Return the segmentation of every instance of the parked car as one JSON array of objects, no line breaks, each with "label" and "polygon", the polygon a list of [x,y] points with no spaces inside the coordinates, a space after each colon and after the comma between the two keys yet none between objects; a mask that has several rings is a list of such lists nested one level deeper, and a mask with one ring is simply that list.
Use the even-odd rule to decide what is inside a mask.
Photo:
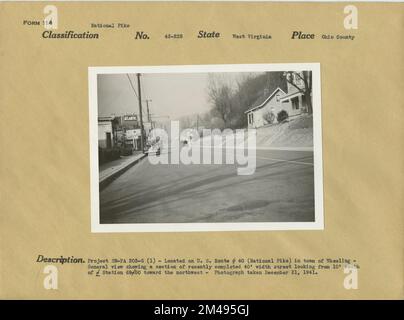
[{"label": "parked car", "polygon": [[133,154],[133,150],[134,152],[136,146],[135,141],[134,139],[125,139],[125,141],[122,148],[122,155],[126,156],[131,155]]},{"label": "parked car", "polygon": [[148,148],[145,152],[149,155],[153,155],[153,154],[157,156],[160,155],[161,152],[161,148],[159,144],[157,143],[153,145]]}]

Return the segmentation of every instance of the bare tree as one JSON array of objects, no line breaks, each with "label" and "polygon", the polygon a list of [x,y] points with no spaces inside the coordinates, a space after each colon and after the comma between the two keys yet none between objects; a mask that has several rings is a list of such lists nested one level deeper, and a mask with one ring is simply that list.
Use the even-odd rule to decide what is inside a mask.
[{"label": "bare tree", "polygon": [[179,119],[180,125],[181,130],[186,129],[192,128],[193,126],[193,122],[191,117],[189,116],[184,116]]},{"label": "bare tree", "polygon": [[[297,89],[298,91],[302,93],[303,97],[303,102],[306,106],[309,114],[312,114],[313,110],[312,109],[312,99],[311,95],[312,89],[312,72],[310,71],[294,72],[296,71],[288,71],[284,73],[284,74],[286,78],[287,82]],[[297,85],[299,80],[303,82],[303,86]]]},{"label": "bare tree", "polygon": [[225,81],[225,79],[221,78],[214,74],[210,74],[208,81],[208,89],[207,87],[210,102],[212,103],[212,115],[216,116],[222,120],[225,126],[227,126],[231,115],[232,109],[232,89],[230,84]]}]

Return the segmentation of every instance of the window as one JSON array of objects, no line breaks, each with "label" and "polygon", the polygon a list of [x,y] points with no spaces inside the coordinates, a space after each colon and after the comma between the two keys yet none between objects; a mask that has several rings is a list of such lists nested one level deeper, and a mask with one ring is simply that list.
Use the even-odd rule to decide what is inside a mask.
[{"label": "window", "polygon": [[291,100],[292,104],[292,109],[297,110],[299,109],[299,101],[298,97],[296,97]]},{"label": "window", "polygon": [[279,92],[277,95],[276,93],[276,101],[279,102],[280,100],[280,96],[281,96]]},{"label": "window", "polygon": [[253,123],[253,113],[249,113],[248,116],[248,123],[251,124]]}]

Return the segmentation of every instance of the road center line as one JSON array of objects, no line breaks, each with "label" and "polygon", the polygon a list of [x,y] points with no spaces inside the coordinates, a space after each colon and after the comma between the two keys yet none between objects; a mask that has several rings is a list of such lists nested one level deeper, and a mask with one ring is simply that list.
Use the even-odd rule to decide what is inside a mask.
[{"label": "road center line", "polygon": [[309,163],[297,161],[289,160],[279,159],[273,158],[259,157],[255,157],[258,159],[273,160],[273,161],[282,162],[287,162],[292,163],[308,165],[313,166],[315,165],[313,163]]}]

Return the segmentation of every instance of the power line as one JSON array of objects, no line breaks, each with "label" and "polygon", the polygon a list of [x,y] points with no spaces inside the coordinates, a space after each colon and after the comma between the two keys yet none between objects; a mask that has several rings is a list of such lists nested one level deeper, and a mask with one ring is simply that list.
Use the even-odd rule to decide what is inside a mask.
[{"label": "power line", "polygon": [[129,74],[126,74],[132,89],[138,99],[138,95],[134,87],[130,77],[129,78]]},{"label": "power line", "polygon": [[[143,80],[142,90],[143,96],[147,99],[148,96],[145,84],[145,80]],[[145,79],[145,75],[143,75],[143,79]]]},{"label": "power line", "polygon": [[143,92],[141,92],[143,97],[146,97],[145,93],[144,84],[144,82],[141,88],[141,91]]}]

